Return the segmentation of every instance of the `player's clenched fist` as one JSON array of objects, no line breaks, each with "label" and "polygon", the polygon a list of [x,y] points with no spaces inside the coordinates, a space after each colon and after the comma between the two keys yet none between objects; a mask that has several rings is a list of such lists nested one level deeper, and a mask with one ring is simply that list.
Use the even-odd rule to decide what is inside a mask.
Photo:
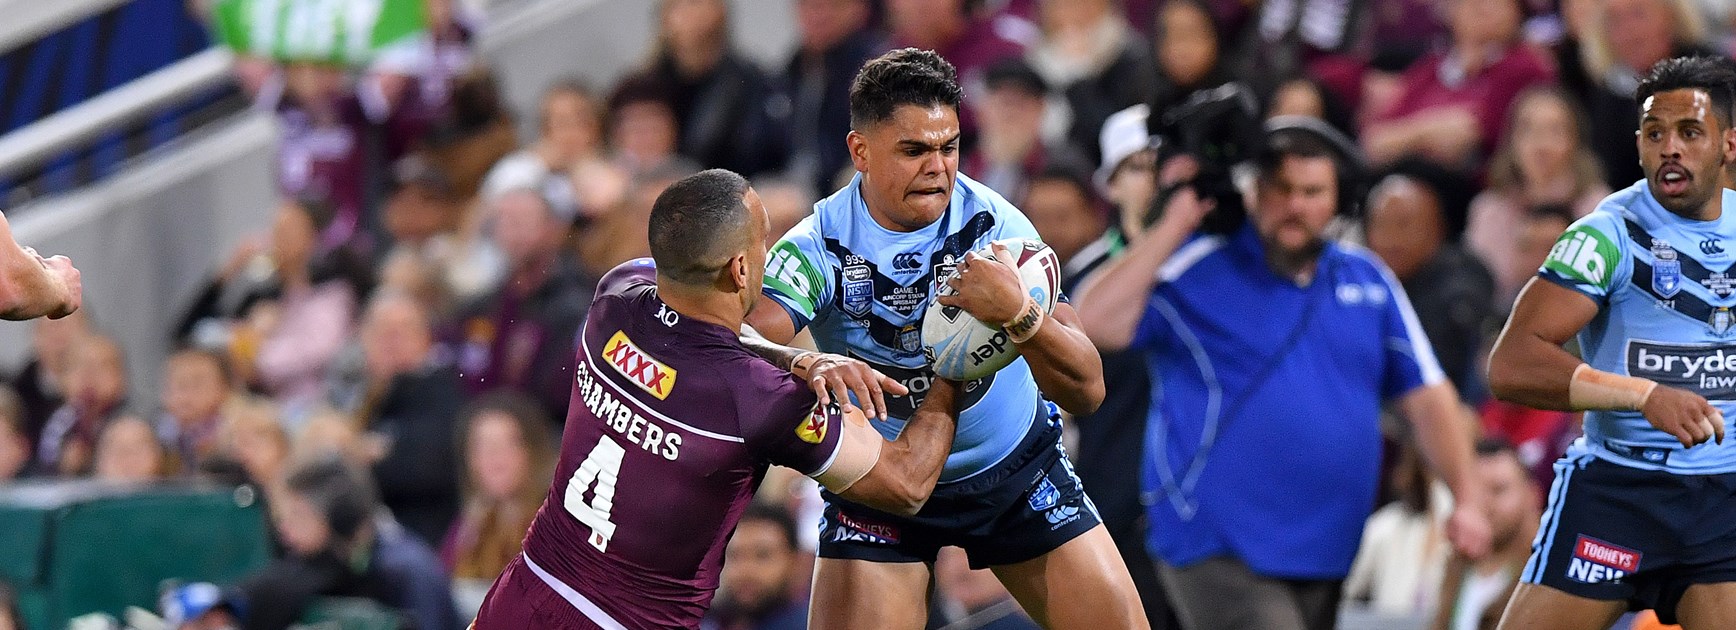
[{"label": "player's clenched fist", "polygon": [[1647,398],[1640,411],[1654,427],[1673,436],[1687,448],[1712,439],[1721,444],[1725,432],[1723,414],[1700,396],[1681,389],[1660,385]]},{"label": "player's clenched fist", "polygon": [[969,252],[958,266],[955,273],[946,283],[954,292],[950,295],[942,295],[937,298],[942,305],[959,307],[977,319],[992,326],[999,327],[1017,317],[1024,304],[1024,289],[1014,257],[1004,245],[994,242],[992,249],[995,257],[991,259]]}]

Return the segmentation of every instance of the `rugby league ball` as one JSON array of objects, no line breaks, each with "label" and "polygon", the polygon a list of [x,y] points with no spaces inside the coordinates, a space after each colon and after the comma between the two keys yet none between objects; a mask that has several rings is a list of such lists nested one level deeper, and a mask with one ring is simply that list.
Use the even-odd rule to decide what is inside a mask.
[{"label": "rugby league ball", "polygon": [[[922,340],[925,352],[936,375],[952,380],[973,380],[985,377],[1013,362],[1018,356],[1018,350],[1005,332],[982,322],[957,307],[945,306],[936,298],[929,303],[922,324]],[[1015,259],[1024,290],[1047,313],[1052,313],[1060,290],[1061,268],[1058,258],[1050,248],[1035,239],[1013,238],[999,241]],[[953,294],[953,290],[944,283],[952,276],[950,272],[943,277],[937,277],[936,297]],[[993,259],[995,255],[991,244],[975,252],[980,256]]]}]

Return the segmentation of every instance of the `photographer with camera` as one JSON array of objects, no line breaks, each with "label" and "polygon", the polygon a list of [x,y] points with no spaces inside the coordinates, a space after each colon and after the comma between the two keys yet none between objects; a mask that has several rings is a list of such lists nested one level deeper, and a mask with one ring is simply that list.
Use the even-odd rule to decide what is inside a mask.
[{"label": "photographer with camera", "polygon": [[1380,464],[1379,411],[1391,399],[1416,428],[1424,454],[1453,491],[1457,505],[1448,523],[1448,535],[1458,550],[1473,559],[1488,551],[1489,530],[1471,468],[1471,430],[1399,284],[1373,254],[1326,240],[1327,224],[1353,207],[1360,171],[1355,145],[1319,120],[1281,117],[1270,121],[1254,152],[1255,190],[1244,220],[1237,195],[1218,190],[1229,179],[1226,157],[1240,155],[1224,142],[1180,142],[1206,151],[1194,181],[1164,192],[1126,252],[1088,280],[1075,299],[1086,334],[1101,348],[1142,350],[1151,366],[1152,400],[1140,480],[1149,523],[1147,542],[1182,625],[1192,630],[1238,627],[1280,630],[1329,630],[1335,625],[1341,589],[1375,496]]}]

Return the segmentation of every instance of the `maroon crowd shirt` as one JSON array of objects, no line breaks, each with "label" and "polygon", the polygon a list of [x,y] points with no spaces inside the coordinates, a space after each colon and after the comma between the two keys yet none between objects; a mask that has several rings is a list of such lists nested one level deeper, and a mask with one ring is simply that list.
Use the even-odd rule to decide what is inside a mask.
[{"label": "maroon crowd shirt", "polygon": [[554,482],[525,539],[524,554],[531,571],[599,625],[632,628],[697,627],[718,584],[725,544],[771,463],[787,466],[810,476],[823,472],[836,454],[842,425],[837,412],[820,407],[811,391],[799,380],[748,351],[728,328],[681,316],[658,299],[651,261],[643,259],[622,264],[603,277],[585,324],[575,368],[575,383]]}]

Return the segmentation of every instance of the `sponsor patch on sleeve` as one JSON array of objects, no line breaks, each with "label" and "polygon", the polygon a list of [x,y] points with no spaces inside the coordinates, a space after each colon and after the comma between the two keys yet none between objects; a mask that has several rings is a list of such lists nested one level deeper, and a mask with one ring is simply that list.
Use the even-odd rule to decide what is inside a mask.
[{"label": "sponsor patch on sleeve", "polygon": [[817,402],[806,418],[796,427],[796,434],[802,441],[813,444],[819,444],[825,439],[830,423],[831,414],[825,405]]},{"label": "sponsor patch on sleeve", "polygon": [[764,278],[765,286],[791,301],[805,316],[812,317],[820,300],[822,281],[816,267],[796,245],[788,241],[780,241],[774,246],[769,255]]},{"label": "sponsor patch on sleeve", "polygon": [[1543,266],[1543,271],[1552,273],[1565,279],[1605,291],[1609,289],[1615,268],[1619,260],[1619,251],[1612,240],[1594,228],[1586,225],[1578,225],[1569,229],[1557,240]]}]

